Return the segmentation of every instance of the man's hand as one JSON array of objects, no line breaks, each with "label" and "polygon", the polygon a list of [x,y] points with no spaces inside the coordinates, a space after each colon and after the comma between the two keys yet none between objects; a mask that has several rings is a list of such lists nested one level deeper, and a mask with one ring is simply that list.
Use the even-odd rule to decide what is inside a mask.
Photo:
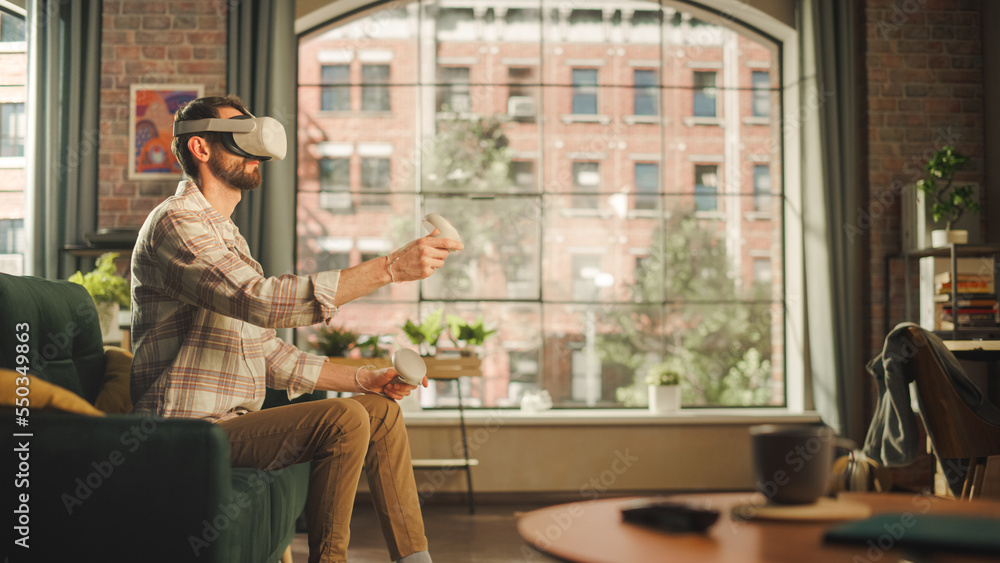
[{"label": "man's hand", "polygon": [[413,241],[404,247],[389,255],[393,276],[396,282],[421,280],[432,275],[436,269],[442,267],[450,251],[456,251],[464,249],[464,245],[460,242],[449,239],[433,237],[440,232],[436,228],[431,234]]},{"label": "man's hand", "polygon": [[[398,373],[393,367],[373,370],[361,368],[357,374],[358,381],[364,388],[359,388],[357,392],[367,393],[384,394],[393,399],[400,400],[409,395],[417,387],[402,382],[397,378]],[[428,380],[425,376],[422,381],[422,386],[426,388],[428,384]]]}]

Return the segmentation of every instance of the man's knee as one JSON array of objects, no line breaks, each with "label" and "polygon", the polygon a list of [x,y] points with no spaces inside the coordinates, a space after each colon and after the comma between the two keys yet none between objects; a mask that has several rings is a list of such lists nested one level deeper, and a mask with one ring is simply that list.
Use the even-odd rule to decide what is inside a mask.
[{"label": "man's knee", "polygon": [[351,397],[364,408],[373,421],[380,421],[390,429],[395,426],[397,422],[401,422],[401,409],[396,401],[387,397],[380,395],[369,394],[367,395]]},{"label": "man's knee", "polygon": [[332,434],[336,434],[341,439],[366,445],[370,437],[370,418],[366,409],[355,401],[344,399],[328,399],[322,402],[326,407],[324,421],[327,428]]}]

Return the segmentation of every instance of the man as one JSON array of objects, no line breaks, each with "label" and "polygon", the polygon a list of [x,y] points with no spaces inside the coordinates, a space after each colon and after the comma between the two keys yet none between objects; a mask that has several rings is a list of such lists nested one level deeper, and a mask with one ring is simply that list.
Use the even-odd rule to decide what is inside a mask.
[{"label": "man", "polygon": [[[230,217],[242,194],[261,185],[260,155],[244,152],[233,134],[219,133],[218,124],[236,126],[247,122],[216,122],[216,129],[177,134],[171,147],[190,180],[181,182],[175,194],[151,212],[140,232],[131,264],[133,308],[131,393],[136,412],[183,418],[203,418],[221,425],[230,437],[233,466],[277,469],[289,464],[313,461],[306,512],[309,529],[310,562],[346,561],[350,519],[361,467],[365,467],[392,560],[429,561],[405,429],[396,402],[416,388],[396,380],[396,370],[340,367],[277,339],[275,329],[311,325],[334,317],[339,307],[389,283],[425,279],[441,266],[450,251],[463,248],[457,241],[424,237],[386,256],[341,271],[265,278]],[[252,117],[236,96],[199,98],[176,112],[175,133],[200,124],[183,122],[213,118],[245,120]],[[290,398],[316,390],[365,393],[348,399],[331,399],[261,410],[266,387],[286,389]],[[284,156],[284,135],[279,123],[281,142],[279,159]]]}]

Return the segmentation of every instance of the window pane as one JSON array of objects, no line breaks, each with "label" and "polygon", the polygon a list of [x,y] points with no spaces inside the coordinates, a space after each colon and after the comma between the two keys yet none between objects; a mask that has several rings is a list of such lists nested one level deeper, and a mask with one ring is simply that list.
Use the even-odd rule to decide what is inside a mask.
[{"label": "window pane", "polygon": [[21,42],[25,41],[25,20],[20,17],[12,15],[6,12],[0,12],[0,42]]},{"label": "window pane", "polygon": [[753,71],[752,75],[753,91],[753,116],[758,117],[769,117],[770,113],[771,101],[770,78],[768,72],[760,71]]},{"label": "window pane", "polygon": [[579,209],[596,209],[598,205],[598,200],[589,194],[597,194],[601,189],[601,179],[599,163],[595,162],[574,162],[572,166],[574,194],[573,199],[573,207]]},{"label": "window pane", "polygon": [[598,114],[597,91],[597,83],[598,73],[597,69],[572,69],[573,88],[572,109],[572,114],[583,115]]},{"label": "window pane", "polygon": [[754,183],[754,210],[759,211],[766,211],[770,210],[771,179],[769,165],[754,165],[753,169],[754,173],[753,179]]},{"label": "window pane", "polygon": [[321,70],[321,80],[323,84],[337,84],[343,86],[336,86],[324,87],[321,92],[321,111],[350,111],[351,107],[350,90],[350,65],[322,65]]},{"label": "window pane", "polygon": [[712,165],[695,165],[695,208],[699,211],[714,211],[718,209],[718,166]]},{"label": "window pane", "polygon": [[390,188],[390,158],[361,158],[361,206],[378,207],[388,205],[390,199],[388,195]]},{"label": "window pane", "polygon": [[634,115],[657,115],[659,102],[658,99],[658,93],[657,72],[654,70],[634,70]]},{"label": "window pane", "polygon": [[0,108],[0,157],[19,157],[24,156],[24,148],[26,133],[25,103],[1,103]]},{"label": "window pane", "polygon": [[717,117],[717,109],[716,72],[710,72],[694,71],[693,114],[696,117]]},{"label": "window pane", "polygon": [[389,65],[362,65],[362,111],[386,112],[390,110],[389,84],[390,70]]},{"label": "window pane", "polygon": [[636,192],[634,209],[654,210],[658,207],[660,187],[659,186],[659,165],[655,163],[635,163],[635,184]]},{"label": "window pane", "polygon": [[437,109],[441,112],[467,112],[472,111],[471,104],[469,80],[470,80],[470,69],[466,67],[439,67],[438,75]]}]

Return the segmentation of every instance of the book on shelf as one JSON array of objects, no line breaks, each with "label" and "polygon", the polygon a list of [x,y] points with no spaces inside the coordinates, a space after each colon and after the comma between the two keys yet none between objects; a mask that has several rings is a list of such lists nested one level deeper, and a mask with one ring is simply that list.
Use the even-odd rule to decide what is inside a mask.
[{"label": "book on shelf", "polygon": [[[993,275],[991,270],[988,274],[977,274],[959,273],[956,277],[960,286],[964,283],[993,284]],[[945,271],[935,275],[934,280],[935,284],[943,284],[950,283],[952,280],[951,271]]]},{"label": "book on shelf", "polygon": [[[965,307],[994,307],[997,305],[996,294],[958,294],[958,305],[960,308]],[[951,293],[943,293],[934,296],[934,301],[945,305],[949,306],[951,302]]]},{"label": "book on shelf", "polygon": [[[995,315],[999,310],[995,307],[974,308],[970,307],[959,307],[958,312],[959,315],[965,314],[982,315],[984,314],[989,315]],[[951,314],[954,312],[952,307],[948,306],[944,306],[941,311],[945,314]]]},{"label": "book on shelf", "polygon": [[[1000,331],[1000,326],[994,321],[981,321],[965,322],[959,321],[957,330],[974,331],[979,331],[992,333]],[[937,329],[941,331],[949,331],[956,330],[954,323],[949,320],[941,320]]]},{"label": "book on shelf", "polygon": [[[959,282],[957,286],[957,292],[961,294],[994,294],[993,283],[968,282],[968,283]],[[950,281],[945,283],[935,284],[935,293],[950,293],[952,290],[952,285]]]}]

